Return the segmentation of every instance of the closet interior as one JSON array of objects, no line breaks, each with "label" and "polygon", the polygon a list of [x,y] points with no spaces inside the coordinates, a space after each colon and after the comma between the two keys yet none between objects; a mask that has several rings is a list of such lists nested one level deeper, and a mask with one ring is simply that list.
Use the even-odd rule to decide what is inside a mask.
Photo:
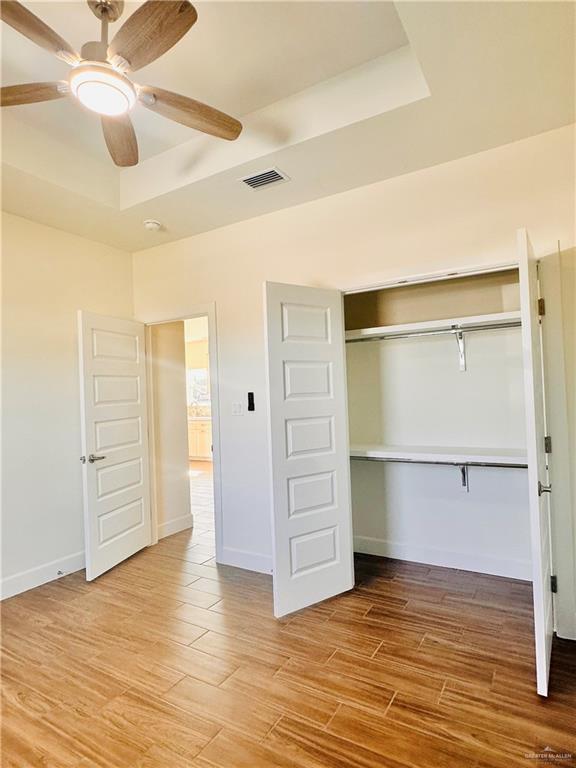
[{"label": "closet interior", "polygon": [[355,551],[522,579],[531,579],[523,362],[520,311],[519,278],[517,268],[346,294],[344,298],[354,541]]}]

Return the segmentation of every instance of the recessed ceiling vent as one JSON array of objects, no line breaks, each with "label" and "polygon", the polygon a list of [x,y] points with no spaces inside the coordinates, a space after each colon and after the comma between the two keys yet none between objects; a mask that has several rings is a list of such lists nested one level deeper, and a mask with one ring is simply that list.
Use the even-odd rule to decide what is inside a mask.
[{"label": "recessed ceiling vent", "polygon": [[290,180],[288,176],[277,168],[271,168],[249,176],[240,179],[242,182],[253,189],[258,189],[267,186],[286,182]]}]

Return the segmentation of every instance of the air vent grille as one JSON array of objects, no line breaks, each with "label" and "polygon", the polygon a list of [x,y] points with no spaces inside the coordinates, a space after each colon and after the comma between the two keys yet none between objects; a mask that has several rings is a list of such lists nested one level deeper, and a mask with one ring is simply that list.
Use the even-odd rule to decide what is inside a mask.
[{"label": "air vent grille", "polygon": [[259,189],[263,187],[284,182],[289,181],[289,177],[277,168],[273,168],[245,177],[241,179],[242,182],[253,189]]}]

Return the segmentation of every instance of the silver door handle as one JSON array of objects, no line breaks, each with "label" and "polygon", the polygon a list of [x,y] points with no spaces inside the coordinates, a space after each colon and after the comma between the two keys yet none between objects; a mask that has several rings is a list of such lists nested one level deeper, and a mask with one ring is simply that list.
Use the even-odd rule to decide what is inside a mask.
[{"label": "silver door handle", "polygon": [[91,463],[95,463],[96,461],[100,461],[105,459],[108,457],[104,456],[100,456],[92,454],[91,453],[88,457],[88,462]]},{"label": "silver door handle", "polygon": [[551,493],[552,491],[552,486],[550,485],[547,486],[542,484],[539,480],[538,483],[538,495],[540,496],[544,493]]}]

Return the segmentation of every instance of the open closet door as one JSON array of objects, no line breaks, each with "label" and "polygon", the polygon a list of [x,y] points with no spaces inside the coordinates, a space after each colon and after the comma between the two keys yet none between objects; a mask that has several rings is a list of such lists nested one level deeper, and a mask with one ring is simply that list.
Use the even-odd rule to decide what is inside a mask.
[{"label": "open closet door", "polygon": [[80,312],[79,319],[83,494],[86,562],[86,578],[92,580],[150,543],[151,524],[150,520],[144,325],[135,321],[111,318]]},{"label": "open closet door", "polygon": [[266,283],[266,308],[270,425],[274,575],[274,613],[279,617],[351,589],[354,583],[349,454],[342,299],[339,291],[272,283]]},{"label": "open closet door", "polygon": [[545,421],[541,334],[538,301],[539,297],[537,265],[526,229],[518,230],[518,241],[521,307],[527,434],[527,445],[533,588],[537,690],[540,695],[547,696],[553,631],[553,608],[551,586],[551,542],[548,481],[544,439],[546,434]]}]

